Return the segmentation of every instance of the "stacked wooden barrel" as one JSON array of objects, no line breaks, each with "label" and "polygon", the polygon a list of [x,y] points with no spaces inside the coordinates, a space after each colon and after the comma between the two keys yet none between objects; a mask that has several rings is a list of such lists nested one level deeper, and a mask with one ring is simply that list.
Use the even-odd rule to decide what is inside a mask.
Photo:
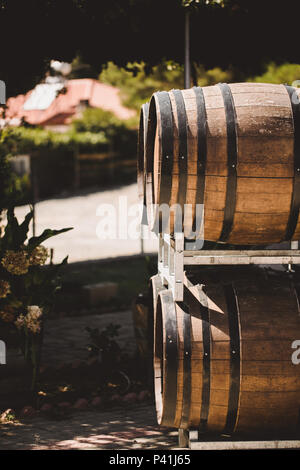
[{"label": "stacked wooden barrel", "polygon": [[139,129],[138,138],[138,145],[137,168],[137,174],[138,192],[139,200],[144,204],[146,203],[145,194],[145,147],[147,130],[149,109],[149,103],[146,103],[141,106]]},{"label": "stacked wooden barrel", "polygon": [[[211,241],[235,244],[261,245],[300,238],[300,222],[298,217],[300,200],[300,120],[298,105],[298,89],[283,85],[252,83],[222,84],[200,88],[155,93],[150,100],[148,121],[146,125],[147,113],[144,106],[141,115],[139,162],[140,198],[146,201],[149,226],[153,228],[158,219],[158,206],[162,204],[186,206],[184,225],[185,233],[192,235],[188,238],[198,237],[195,231],[196,204],[204,204],[204,238]],[[170,231],[174,231],[172,215],[170,221]]]},{"label": "stacked wooden barrel", "polygon": [[184,302],[173,302],[171,290],[162,290],[158,296],[155,320],[154,366],[157,419],[161,425],[176,428],[199,428],[202,432],[222,434],[266,435],[287,433],[294,434],[300,430],[300,365],[292,364],[293,342],[300,337],[299,298],[294,286],[286,277],[265,280],[260,272],[251,273],[238,280],[240,273],[236,268],[235,282],[229,282],[230,275],[224,267],[218,281],[210,279],[205,270],[200,277],[200,284],[187,289]]},{"label": "stacked wooden barrel", "polygon": [[[155,93],[141,114],[138,171],[140,200],[146,204],[148,224],[153,229],[175,233],[176,211],[169,213],[168,226],[161,224],[159,205],[181,208],[185,236],[190,239],[202,236],[203,232],[198,230],[197,207],[204,204],[204,238],[209,241],[240,245],[263,245],[300,239],[299,207],[300,203],[300,119],[299,90],[290,86],[254,83],[237,83]],[[177,428],[196,428],[205,433],[246,434],[300,432],[300,364],[292,360],[295,342],[300,339],[299,286],[287,273],[266,279],[260,268],[222,268],[202,268],[195,282],[186,274],[184,302],[174,302],[171,292],[156,275],[152,280],[152,322],[154,326],[154,376],[157,418],[160,425]]]}]

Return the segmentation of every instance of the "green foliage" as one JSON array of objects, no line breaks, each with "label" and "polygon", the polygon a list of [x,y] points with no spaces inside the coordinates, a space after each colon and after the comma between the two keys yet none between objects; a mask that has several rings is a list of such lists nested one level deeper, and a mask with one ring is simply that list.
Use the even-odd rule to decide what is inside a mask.
[{"label": "green foliage", "polygon": [[[89,108],[84,111],[82,118],[75,119],[70,130],[65,133],[57,133],[46,129],[21,127],[15,128],[6,128],[2,130],[0,145],[0,175],[1,181],[8,181],[12,182],[9,168],[8,157],[14,155],[28,153],[28,154],[37,153],[41,151],[77,151],[83,153],[88,153],[107,152],[112,149],[123,151],[126,146],[131,146],[132,156],[135,152],[136,140],[136,129],[132,120],[127,122],[118,119],[112,113],[99,109]],[[19,185],[26,185],[26,181],[20,182]],[[4,193],[3,186],[0,190]]]},{"label": "green foliage", "polygon": [[89,333],[90,339],[90,343],[88,347],[90,357],[100,357],[101,362],[108,363],[112,365],[118,362],[120,358],[120,354],[121,350],[118,344],[114,338],[118,336],[119,334],[120,325],[115,325],[111,323],[101,331],[97,328],[86,327],[86,331]]},{"label": "green foliage", "polygon": [[84,63],[80,55],[77,55],[74,60],[73,58],[72,65],[72,70],[68,77],[70,79],[92,78],[97,78],[98,74],[97,72],[91,65]]},{"label": "green foliage", "polygon": [[7,208],[4,229],[4,233],[0,232],[0,330],[6,331],[9,337],[18,337],[17,344],[23,352],[25,359],[30,365],[32,369],[32,390],[36,388],[37,374],[39,366],[43,332],[44,319],[51,309],[54,302],[54,295],[60,284],[58,274],[60,267],[66,264],[68,258],[64,259],[60,265],[49,265],[46,270],[43,265],[49,256],[46,248],[40,244],[51,237],[70,230],[70,228],[59,230],[46,229],[40,236],[28,238],[29,224],[34,216],[32,210],[26,215],[22,223],[19,223],[14,213],[14,208],[18,199],[18,188],[9,163],[9,156],[26,151],[32,151],[35,147],[48,146],[53,144],[47,133],[39,130],[17,128],[19,129],[4,129],[0,134],[0,220],[3,221],[3,209]]},{"label": "green foliage", "polygon": [[109,145],[109,149],[120,152],[123,155],[135,156],[136,148],[136,141],[137,137],[136,132],[136,121],[131,120],[125,121],[118,119],[114,114],[109,111],[97,108],[88,108],[84,110],[81,118],[74,119],[72,124],[73,134],[80,137],[83,133],[96,136],[99,135],[104,135]]},{"label": "green foliage", "polygon": [[0,134],[0,221],[1,219],[1,211],[6,207],[7,207],[9,195],[12,189],[13,181],[13,177],[11,171],[9,162],[7,156],[11,152],[9,152],[4,133],[2,131]]},{"label": "green foliage", "polygon": [[218,83],[227,83],[233,81],[234,74],[232,70],[223,70],[218,67],[212,68],[214,69],[205,70],[203,66],[194,65],[197,79],[197,86],[207,86],[214,85]]},{"label": "green foliage", "polygon": [[[47,249],[40,244],[51,237],[72,229],[53,230],[47,229],[40,236],[28,238],[29,226],[33,216],[32,210],[26,215],[23,222],[19,223],[14,214],[13,200],[11,204],[7,211],[4,234],[0,239],[0,329],[5,326],[19,335],[19,345],[26,359],[32,368],[32,390],[35,387],[41,347],[43,326],[45,318],[52,308],[55,293],[60,285],[58,274],[60,267],[66,264],[67,257],[58,265],[50,265],[46,269],[43,265],[48,257]],[[31,309],[40,311],[40,316],[35,318],[28,316]]]},{"label": "green foliage", "polygon": [[108,62],[99,77],[101,82],[110,84],[119,88],[121,92],[121,96],[123,104],[131,108],[139,110],[142,104],[150,99],[151,95],[158,90],[169,90],[172,88],[183,88],[183,67],[171,61],[165,61],[156,66],[149,72],[145,63],[128,63],[126,68],[119,67],[112,62]]},{"label": "green foliage", "polygon": [[[50,307],[52,300],[52,293],[48,284],[45,290],[48,294],[40,296],[39,287],[43,287],[43,279],[48,282],[49,278],[49,271],[45,277],[42,274],[42,269],[39,264],[29,263],[27,271],[20,275],[9,269],[1,262],[0,271],[0,279],[8,281],[12,287],[10,295],[1,299],[0,304],[1,307],[9,303],[13,295],[21,301],[24,309],[29,299],[37,305]],[[29,225],[33,216],[32,210],[25,216],[24,220],[20,225],[14,214],[14,210],[12,207],[7,210],[6,224],[4,234],[0,239],[0,259],[3,260],[7,251],[11,250],[18,253],[22,251],[28,259],[34,250],[42,244],[45,240],[70,230],[72,228],[66,228],[59,230],[54,230],[46,229],[40,236],[28,238]],[[53,264],[51,269],[57,269]],[[36,275],[41,273],[41,277]],[[65,264],[66,260],[62,262]]]},{"label": "green foliage", "polygon": [[[110,84],[119,88],[121,92],[121,97],[124,105],[139,110],[142,104],[149,100],[152,94],[159,90],[169,90],[173,88],[183,88],[183,67],[171,61],[167,61],[161,63],[153,68],[150,73],[145,63],[128,63],[126,68],[121,68],[111,62],[108,62],[99,77],[100,81]],[[250,78],[247,76],[243,77],[240,72],[232,67],[225,69],[218,67],[207,69],[202,65],[198,65],[194,61],[192,65],[193,73],[193,80],[199,86],[207,86],[216,84],[222,82],[230,83],[236,81],[244,80],[256,82],[279,83],[286,83],[291,84],[296,80],[300,79],[300,65],[287,63],[278,66],[274,63],[270,63],[263,75]]]},{"label": "green foliage", "polygon": [[107,132],[91,132],[87,130],[82,132],[77,132],[72,129],[68,132],[62,134],[39,128],[20,127],[16,128],[5,128],[1,131],[0,138],[0,211],[8,207],[10,199],[14,201],[14,205],[24,204],[24,202],[30,200],[31,185],[29,175],[18,176],[11,171],[10,157],[20,154],[28,154],[42,157],[52,153],[65,155],[76,152],[87,153],[96,153],[107,152],[111,149],[110,136]]},{"label": "green foliage", "polygon": [[85,152],[86,151],[105,151],[108,147],[108,141],[106,136],[101,132],[95,134],[91,132],[85,132],[77,133],[73,131],[62,133],[57,133],[49,130],[38,128],[16,127],[18,128],[6,128],[2,131],[1,144],[2,152],[6,155],[15,155],[25,153],[32,153],[33,151],[48,150],[76,150]]},{"label": "green foliage", "polygon": [[[120,88],[122,101],[125,106],[139,110],[142,104],[149,100],[154,92],[161,90],[169,90],[175,88],[183,89],[184,85],[184,73],[183,66],[171,61],[167,61],[161,63],[153,68],[150,73],[145,63],[129,63],[126,68],[121,68],[111,62],[108,63],[102,72],[99,77],[100,81]],[[216,67],[212,69],[206,70],[203,66],[193,63],[194,79],[198,86],[202,86],[213,85],[220,82],[232,82],[234,77],[234,72],[230,69],[226,70]]]},{"label": "green foliage", "polygon": [[265,83],[284,84],[286,83],[290,85],[295,81],[300,79],[300,64],[286,63],[278,66],[272,61],[267,67],[265,72],[261,75],[247,80],[249,81]]},{"label": "green foliage", "polygon": [[28,246],[29,250],[33,250],[35,248],[43,242],[52,237],[58,235],[67,231],[71,230],[71,228],[63,228],[65,229],[57,230],[45,229],[41,235],[37,237],[33,237],[28,240]]},{"label": "green foliage", "polygon": [[126,128],[126,122],[119,119],[115,116],[112,112],[98,108],[86,108],[83,112],[82,117],[73,120],[72,125],[74,131],[80,133],[84,132],[97,133],[102,133],[109,136],[111,135],[114,129],[122,128]]}]

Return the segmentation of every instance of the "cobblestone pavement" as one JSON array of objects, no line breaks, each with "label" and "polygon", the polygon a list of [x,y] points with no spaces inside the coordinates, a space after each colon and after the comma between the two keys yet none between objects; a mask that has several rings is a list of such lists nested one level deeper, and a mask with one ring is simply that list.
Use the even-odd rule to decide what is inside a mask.
[{"label": "cobblestone pavement", "polygon": [[117,341],[123,351],[130,355],[135,352],[136,344],[134,334],[132,315],[132,311],[123,311],[114,313],[89,315],[77,317],[68,317],[48,320],[46,325],[43,349],[43,362],[52,365],[62,362],[71,362],[78,359],[83,360],[87,359],[88,355],[87,346],[89,342],[89,337],[85,329],[87,327],[103,329],[107,325],[111,323],[120,325],[119,334]]},{"label": "cobblestone pavement", "polygon": [[[18,423],[0,424],[0,449],[17,450],[30,449],[34,450],[71,449],[156,449],[177,448],[177,433],[173,430],[164,430],[157,425],[154,405],[139,404],[134,406],[129,405],[104,411],[73,411],[69,417],[61,420],[55,420],[40,416],[24,419]],[[130,354],[135,351],[136,345],[134,335],[132,315],[131,311],[123,311],[114,313],[76,317],[68,317],[48,320],[46,328],[43,356],[43,362],[52,365],[57,365],[63,362],[71,362],[75,360],[87,358],[86,346],[88,342],[88,336],[84,329],[86,326],[103,328],[110,323],[121,325],[118,341],[123,350]]]},{"label": "cobblestone pavement", "polygon": [[155,418],[155,411],[153,406],[142,405],[129,409],[118,409],[102,412],[80,412],[65,421],[52,421],[40,418],[27,419],[20,424],[0,424],[0,450],[59,450],[78,449],[85,450],[118,449],[177,449],[177,432],[162,429],[157,426]]}]

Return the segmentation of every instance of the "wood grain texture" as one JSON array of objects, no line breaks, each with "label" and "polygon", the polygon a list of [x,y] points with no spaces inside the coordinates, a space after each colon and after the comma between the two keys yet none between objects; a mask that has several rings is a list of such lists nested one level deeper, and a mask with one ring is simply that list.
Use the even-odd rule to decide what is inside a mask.
[{"label": "wood grain texture", "polygon": [[[234,285],[238,304],[240,331],[240,360],[239,393],[237,416],[233,433],[255,435],[261,432],[278,433],[288,430],[292,433],[297,431],[300,406],[300,366],[292,363],[292,344],[295,339],[300,339],[300,316],[294,286],[286,274],[280,275],[274,279],[263,277],[261,270],[249,268],[249,274],[231,275],[233,271],[229,269],[227,280]],[[207,425],[207,432],[223,433],[228,413],[231,382],[231,356],[229,316],[223,285],[217,280],[219,274],[211,270],[208,276],[206,270],[197,275],[201,288],[193,283],[189,288],[190,295],[185,295],[184,303],[189,306],[192,327],[191,340],[192,353],[190,358],[191,372],[191,389],[189,418],[187,427],[199,427],[200,421],[204,380],[204,363],[203,324],[199,302],[208,306],[211,332],[209,409]],[[176,303],[175,308],[178,333],[177,397],[174,403],[176,417],[172,427],[180,428],[182,409],[183,392],[185,388],[183,359],[184,355],[183,312],[180,304]],[[156,336],[162,335],[162,342],[165,336],[159,328],[163,327],[160,319],[156,325]],[[168,367],[168,359],[161,356],[160,363]],[[163,347],[155,355],[163,354]],[[226,268],[222,274],[226,278]],[[169,398],[164,396],[162,402]],[[215,276],[215,281],[210,280]]]},{"label": "wood grain texture", "polygon": [[[263,245],[269,243],[279,242],[284,239],[292,201],[294,170],[294,128],[290,99],[284,85],[248,83],[230,84],[236,113],[237,149],[237,180],[236,203],[232,229],[227,242],[233,244]],[[226,117],[220,88],[216,86],[203,87],[207,116],[207,148],[204,195],[204,239],[218,242],[222,230],[226,200],[228,166]],[[197,171],[198,159],[197,110],[194,89],[182,90],[187,119],[187,190],[185,203],[191,205],[191,209],[184,221],[184,229],[187,236],[191,235],[192,224],[195,213],[195,204],[199,203],[196,192],[198,181]],[[162,154],[160,109],[154,93],[150,121],[149,139],[153,142],[146,153],[146,178],[149,182],[147,205],[153,202],[160,204],[161,166]],[[177,204],[179,199],[179,152],[178,121],[174,96],[171,90],[169,94],[172,106],[174,150],[171,188],[169,206]],[[300,221],[298,221],[293,240],[300,238]],[[172,233],[174,218],[170,216],[170,230]],[[154,221],[154,212],[149,222],[153,227]]]},{"label": "wood grain texture", "polygon": [[138,135],[137,161],[137,173],[138,193],[139,199],[143,204],[146,202],[145,197],[145,173],[146,175],[145,168],[145,135],[147,134],[146,129],[148,121],[148,103],[142,105],[140,112],[140,117]]}]

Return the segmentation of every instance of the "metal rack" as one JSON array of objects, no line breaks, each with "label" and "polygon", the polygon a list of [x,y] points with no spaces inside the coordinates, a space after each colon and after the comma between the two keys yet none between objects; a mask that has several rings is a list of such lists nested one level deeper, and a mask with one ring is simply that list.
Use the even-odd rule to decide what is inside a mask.
[{"label": "metal rack", "polygon": [[[183,233],[175,233],[173,237],[165,233],[160,233],[159,238],[158,265],[158,273],[161,279],[162,284],[168,289],[172,291],[174,302],[182,302],[184,299],[184,287],[190,288],[192,284],[185,272],[186,267],[191,266],[242,265],[286,265],[288,272],[293,272],[292,265],[300,264],[300,251],[298,248],[298,242],[291,242],[290,249],[234,250],[212,250],[186,249],[188,245],[185,240]],[[197,430],[178,429],[179,447],[186,447],[197,450],[256,449],[300,449],[300,440],[295,439],[251,441],[235,440],[230,436],[213,437],[209,439],[205,437]]]},{"label": "metal rack", "polygon": [[291,249],[283,250],[270,250],[272,249],[259,250],[185,250],[186,244],[183,233],[176,233],[173,238],[168,234],[162,232],[159,236],[158,267],[158,272],[164,285],[167,285],[173,294],[174,301],[183,301],[183,296],[185,281],[185,267],[195,265],[201,266],[216,265],[286,265],[290,272],[293,264],[300,264],[300,251],[298,248],[298,242],[291,242]]},{"label": "metal rack", "polygon": [[285,439],[251,440],[236,440],[228,436],[223,436],[219,438],[201,439],[201,434],[196,430],[187,430],[179,429],[179,447],[184,448],[189,448],[192,450],[255,450],[278,449],[300,449],[300,439]]}]

